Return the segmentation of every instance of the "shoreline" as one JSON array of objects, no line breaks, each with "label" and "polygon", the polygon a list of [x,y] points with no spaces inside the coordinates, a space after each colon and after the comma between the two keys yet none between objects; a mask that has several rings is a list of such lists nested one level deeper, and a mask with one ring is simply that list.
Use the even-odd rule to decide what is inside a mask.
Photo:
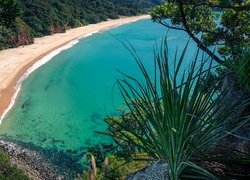
[{"label": "shoreline", "polygon": [[[75,162],[73,158],[71,158],[67,152],[57,151],[39,147],[35,145],[14,140],[10,138],[4,136],[0,136],[0,148],[9,158],[11,165],[16,167],[21,170],[30,178],[35,180],[46,179],[56,179],[60,180],[65,179],[73,179],[79,176],[84,170],[84,166],[78,162]],[[79,157],[82,157],[82,154],[80,154]],[[58,161],[60,164],[58,165]]]},{"label": "shoreline", "polygon": [[[21,87],[22,82],[28,77],[28,75],[41,66],[49,61],[53,56],[49,59],[39,66],[32,69],[33,66],[48,55],[55,53],[55,55],[68,48],[73,47],[70,44],[83,38],[85,38],[96,33],[108,30],[108,29],[112,28],[129,23],[136,22],[136,21],[150,18],[150,15],[142,15],[140,16],[128,17],[124,17],[119,19],[107,21],[102,22],[97,24],[93,24],[76,28],[67,30],[65,33],[59,33],[47,36],[36,38],[33,44],[5,50],[0,51],[0,116],[0,124],[5,116],[15,103],[15,98],[17,97]],[[57,52],[56,52],[59,48],[63,49]],[[66,48],[63,47],[70,46]]]},{"label": "shoreline", "polygon": [[41,154],[34,150],[28,149],[30,148],[23,147],[13,142],[0,139],[0,148],[8,155],[11,164],[17,166],[17,168],[23,171],[25,175],[26,175],[30,178],[35,180],[44,179],[62,179],[63,176],[59,174],[55,168],[49,163],[44,161],[42,156],[41,155]]}]

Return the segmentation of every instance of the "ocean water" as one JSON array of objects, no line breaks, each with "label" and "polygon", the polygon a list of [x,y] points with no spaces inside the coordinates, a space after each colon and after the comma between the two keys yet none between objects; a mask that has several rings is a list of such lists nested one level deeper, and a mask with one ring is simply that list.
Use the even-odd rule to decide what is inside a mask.
[{"label": "ocean water", "polygon": [[[105,131],[106,126],[103,120],[104,116],[115,114],[117,109],[123,107],[123,102],[116,85],[116,79],[122,77],[118,70],[134,77],[141,78],[140,72],[133,57],[120,41],[131,44],[136,50],[138,54],[150,73],[153,73],[153,49],[155,45],[160,43],[162,38],[167,34],[170,57],[173,57],[177,46],[182,49],[188,40],[188,36],[183,32],[172,30],[168,30],[164,27],[149,20],[142,20],[137,22],[117,27],[80,40],[79,43],[55,56],[47,63],[34,72],[24,81],[20,92],[13,107],[4,119],[0,127],[0,134],[21,142],[32,144],[38,147],[48,149],[56,149],[60,151],[70,152],[74,151],[80,152],[89,147],[99,144],[112,143],[111,139],[102,135],[97,134],[93,131]],[[190,42],[185,64],[195,55],[197,49],[194,43]]]}]

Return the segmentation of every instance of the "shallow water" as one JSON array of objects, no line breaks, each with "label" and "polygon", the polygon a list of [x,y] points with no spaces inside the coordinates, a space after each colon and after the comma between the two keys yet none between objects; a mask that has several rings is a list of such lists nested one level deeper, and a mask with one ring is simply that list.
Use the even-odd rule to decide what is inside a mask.
[{"label": "shallow water", "polygon": [[[54,149],[66,152],[81,152],[87,147],[105,143],[113,143],[110,138],[97,134],[93,131],[105,131],[106,126],[103,120],[104,116],[114,114],[117,108],[123,107],[122,99],[115,84],[117,78],[123,77],[117,70],[135,77],[141,77],[137,66],[134,59],[130,53],[122,44],[119,40],[126,42],[130,42],[149,71],[153,73],[153,48],[156,43],[160,43],[162,37],[167,34],[167,29],[156,23],[152,23],[149,19],[137,22],[99,33],[87,38],[83,39],[73,47],[62,52],[36,71],[24,82],[16,103],[14,107],[8,114],[0,127],[1,134],[22,142],[34,144],[35,146],[48,149]],[[188,37],[185,33],[172,30],[168,31],[168,44],[170,54],[173,58],[177,44],[180,49],[188,42]],[[196,51],[196,46],[191,41],[186,59],[187,64]]]}]

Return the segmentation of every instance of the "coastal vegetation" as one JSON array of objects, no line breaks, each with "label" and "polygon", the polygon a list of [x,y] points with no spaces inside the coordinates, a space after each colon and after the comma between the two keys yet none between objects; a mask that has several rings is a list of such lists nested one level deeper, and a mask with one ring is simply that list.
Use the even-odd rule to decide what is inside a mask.
[{"label": "coastal vegetation", "polygon": [[[250,18],[250,2],[247,0],[234,0],[230,1],[218,0],[210,1],[212,0],[194,0],[190,1],[176,0],[169,1],[158,7],[151,13],[153,20],[168,28],[186,32],[190,37],[196,43],[198,47],[204,51],[219,64],[223,64],[224,59],[234,59],[242,53],[244,47],[249,46]],[[217,54],[209,47],[217,47],[218,52]],[[170,18],[170,22],[166,20]]]},{"label": "coastal vegetation", "polygon": [[[150,164],[146,162],[134,161],[128,161],[123,158],[119,157],[115,155],[110,155],[106,157],[102,163],[96,163],[96,160],[94,155],[90,155],[91,161],[91,166],[95,168],[91,169],[87,170],[89,171],[84,171],[83,175],[83,179],[85,180],[90,179],[102,180],[106,178],[107,179],[116,179],[123,180],[127,179],[128,175],[140,170]],[[134,156],[132,157],[134,158],[141,158],[146,156],[144,155],[139,154]]]},{"label": "coastal vegetation", "polygon": [[[198,52],[192,61],[190,66],[183,72],[182,71],[186,48],[182,52],[179,60],[175,60],[174,68],[174,72],[171,71],[171,66],[166,44],[165,43],[160,53],[155,55],[155,76],[151,77],[139,59],[136,60],[146,81],[142,82],[125,75],[124,79],[118,80],[119,87],[129,111],[125,113],[130,115],[118,117],[109,117],[107,122],[109,125],[109,134],[120,145],[126,146],[126,151],[132,154],[142,152],[146,153],[149,157],[145,161],[152,161],[163,160],[167,162],[169,167],[168,171],[170,179],[189,178],[216,179],[216,177],[204,168],[200,161],[215,155],[208,154],[210,151],[218,146],[218,142],[229,134],[236,131],[245,125],[249,121],[248,117],[235,117],[235,121],[229,121],[229,119],[249,104],[249,100],[247,99],[237,105],[233,104],[225,106],[223,102],[231,88],[226,88],[217,93],[218,89],[221,89],[221,82],[217,81],[209,84],[210,78],[213,71],[212,61],[205,58],[198,62]],[[176,53],[175,57],[179,57]]]},{"label": "coastal vegetation", "polygon": [[237,1],[237,0],[230,1],[218,0],[213,1],[207,0],[198,1],[194,0],[190,1],[175,0],[171,1],[168,1],[160,6],[158,6],[151,12],[152,20],[168,28],[186,32],[192,40],[196,43],[199,48],[211,57],[214,61],[220,65],[217,69],[218,74],[213,78],[221,79],[233,75],[234,79],[234,88],[244,92],[248,88],[240,88],[244,84],[248,85],[250,81],[248,77],[249,69],[247,68],[249,63],[249,52],[250,40],[249,35],[250,29],[250,2],[246,0]]},{"label": "coastal vegetation", "polygon": [[[237,84],[238,87],[235,88],[239,89],[244,92],[249,93],[250,93],[250,51],[249,46],[245,48],[244,48],[241,54],[233,61],[227,61],[228,65],[226,65],[230,68],[226,69],[229,72],[227,73],[236,74]],[[222,72],[225,73],[225,71]]]},{"label": "coastal vegetation", "polygon": [[0,179],[9,180],[15,179],[16,180],[28,180],[29,178],[20,170],[16,167],[10,164],[10,161],[8,156],[0,149]]},{"label": "coastal vegetation", "polygon": [[6,26],[8,27],[14,22],[15,18],[19,16],[20,14],[20,10],[18,4],[13,0],[1,0],[0,3],[0,25],[2,26]]},{"label": "coastal vegetation", "polygon": [[[115,140],[115,145],[105,148],[105,152],[100,148],[89,149],[89,153],[95,157],[97,166],[95,171],[84,172],[84,178],[96,173],[97,180],[110,177],[116,178],[113,173],[118,169],[129,168],[131,171],[120,173],[118,177],[125,177],[137,170],[133,168],[133,162],[141,163],[139,167],[143,168],[153,162],[162,160],[168,164],[168,171],[170,179],[203,178],[201,179],[241,178],[248,176],[249,154],[248,148],[237,142],[237,149],[231,147],[232,137],[249,128],[249,96],[245,96],[242,100],[237,97],[231,97],[230,93],[235,90],[231,85],[232,81],[225,83],[225,79],[218,80],[214,78],[211,82],[211,77],[217,74],[216,69],[219,65],[214,65],[213,60],[205,55],[198,57],[199,51],[195,56],[188,67],[184,65],[187,46],[180,54],[175,54],[175,63],[171,65],[172,60],[169,58],[166,41],[155,56],[155,70],[154,77],[148,73],[133,49],[131,50],[144,77],[144,81],[140,81],[128,75],[122,74],[124,78],[117,80],[126,105],[128,109],[119,111],[119,115],[109,116],[104,119],[108,126],[107,132],[101,134],[110,136]],[[113,157],[112,161],[124,162],[123,164],[115,163],[110,166],[105,166],[105,156],[108,160],[111,155]],[[243,132],[242,137],[235,137],[239,140],[243,139],[247,136]],[[242,87],[241,90],[245,92],[246,87]],[[137,157],[140,153],[144,156]],[[240,77],[246,77],[244,74]],[[245,143],[250,142],[247,139]],[[246,61],[243,57],[241,60]],[[109,174],[106,169],[109,169]]]},{"label": "coastal vegetation", "polygon": [[[155,1],[145,0],[134,1],[128,0],[57,0],[0,0],[0,21],[4,22],[0,24],[0,50],[11,47],[16,47],[21,45],[25,45],[33,43],[35,37],[39,37],[56,33],[63,33],[68,29],[86,25],[96,23],[110,19],[116,19],[122,16],[133,16],[147,12],[152,9],[155,5],[160,3],[162,1],[154,0]],[[9,23],[11,20],[13,23]]]}]

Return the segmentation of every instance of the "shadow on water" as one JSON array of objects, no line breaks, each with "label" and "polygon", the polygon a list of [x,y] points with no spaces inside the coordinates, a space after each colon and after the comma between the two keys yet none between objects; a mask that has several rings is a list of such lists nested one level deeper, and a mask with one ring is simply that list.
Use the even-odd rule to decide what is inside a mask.
[{"label": "shadow on water", "polygon": [[29,99],[25,100],[24,102],[21,106],[21,107],[23,113],[27,112],[28,109],[31,105],[31,100]]}]

